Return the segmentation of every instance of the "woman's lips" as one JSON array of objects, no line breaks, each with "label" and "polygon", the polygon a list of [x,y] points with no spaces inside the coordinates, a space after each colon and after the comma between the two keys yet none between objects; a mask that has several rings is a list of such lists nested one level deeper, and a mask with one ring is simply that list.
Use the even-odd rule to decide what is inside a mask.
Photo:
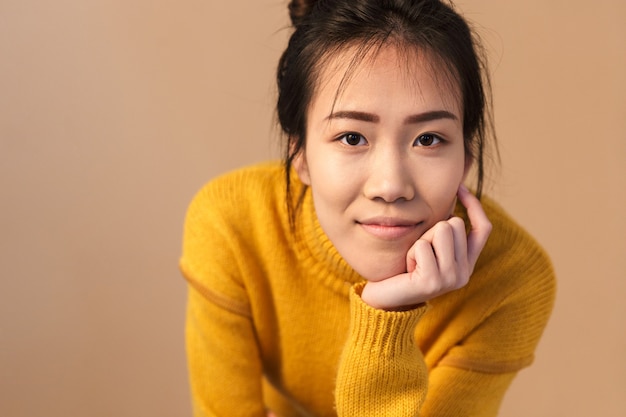
[{"label": "woman's lips", "polygon": [[412,233],[418,227],[421,222],[416,223],[408,221],[392,219],[373,219],[361,222],[357,222],[366,232],[380,239],[387,240],[395,240],[400,239]]}]

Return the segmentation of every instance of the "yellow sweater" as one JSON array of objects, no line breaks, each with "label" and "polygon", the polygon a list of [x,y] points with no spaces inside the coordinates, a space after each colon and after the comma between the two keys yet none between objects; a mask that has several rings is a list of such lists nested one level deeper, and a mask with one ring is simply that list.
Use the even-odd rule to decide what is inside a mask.
[{"label": "yellow sweater", "polygon": [[280,416],[496,416],[502,396],[517,372],[533,361],[533,353],[552,310],[556,283],[550,261],[534,240],[489,199],[483,199],[484,208],[494,227],[468,286],[432,300],[428,305],[407,312],[387,312],[368,307],[359,297],[364,281],[339,255],[318,224],[310,193],[306,194],[293,231],[289,228],[282,167],[275,162],[239,170],[212,181],[197,194],[189,209],[186,221],[181,269],[190,286],[186,332],[194,416],[265,416],[268,408]]}]

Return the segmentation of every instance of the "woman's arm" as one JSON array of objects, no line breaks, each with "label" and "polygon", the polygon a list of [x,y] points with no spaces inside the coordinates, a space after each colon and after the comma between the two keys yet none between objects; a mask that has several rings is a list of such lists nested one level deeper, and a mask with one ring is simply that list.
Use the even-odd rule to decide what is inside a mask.
[{"label": "woman's arm", "polygon": [[500,282],[488,281],[489,290],[498,291],[509,282],[511,286],[508,293],[502,295],[499,302],[495,300],[487,301],[490,297],[475,300],[489,306],[483,319],[461,340],[448,350],[446,355],[429,371],[429,390],[422,412],[422,416],[470,416],[491,417],[497,415],[498,408],[510,383],[518,372],[531,364],[534,358],[534,353],[551,314],[554,303],[556,288],[554,272],[549,260],[541,249],[533,245],[522,245],[516,249],[506,250],[508,267],[507,271],[500,270],[498,275],[497,266],[489,264],[481,266],[482,274],[487,270],[500,278]]},{"label": "woman's arm", "polygon": [[224,216],[225,209],[219,207],[225,203],[219,187],[209,186],[202,189],[196,196],[189,207],[185,223],[182,257],[180,263],[181,270],[189,285],[186,331],[187,352],[194,416],[199,417],[265,416],[262,397],[261,361],[258,346],[256,342],[248,297],[237,262],[242,257],[237,248],[228,220]]},{"label": "woman's arm", "polygon": [[530,252],[533,262],[527,265],[528,270],[507,279],[525,283],[497,300],[488,298],[474,300],[493,305],[485,309],[487,313],[465,337],[448,348],[445,355],[427,372],[423,357],[411,330],[422,318],[424,307],[404,312],[387,312],[371,308],[358,299],[358,288],[351,296],[352,313],[351,332],[341,360],[337,382],[336,400],[339,416],[357,415],[362,416],[425,416],[447,417],[464,416],[495,417],[505,393],[518,371],[532,363],[534,352],[552,311],[555,292],[554,274],[547,258],[540,252]]},{"label": "woman's arm", "polygon": [[340,359],[335,395],[337,412],[339,417],[358,416],[362,417],[375,416],[419,416],[421,407],[426,397],[428,385],[428,374],[422,354],[415,342],[414,335],[416,325],[428,307],[424,305],[414,310],[401,312],[391,312],[373,308],[361,300],[360,294],[363,286],[358,284],[350,293],[351,317],[349,336]]},{"label": "woman's arm", "polygon": [[189,291],[186,330],[187,351],[194,417],[265,416],[261,387],[261,365],[250,318],[240,312],[225,307],[225,303],[211,301],[191,284]]},{"label": "woman's arm", "polygon": [[506,391],[518,372],[513,372],[493,374],[489,374],[448,366],[439,366],[430,371],[429,384],[429,392],[421,412],[420,416],[455,417],[494,417],[498,415],[499,407]]}]

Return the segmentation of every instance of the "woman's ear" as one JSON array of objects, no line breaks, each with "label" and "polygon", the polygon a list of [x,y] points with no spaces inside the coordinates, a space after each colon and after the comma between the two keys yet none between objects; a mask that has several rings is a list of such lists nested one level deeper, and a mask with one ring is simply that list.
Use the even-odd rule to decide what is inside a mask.
[{"label": "woman's ear", "polygon": [[301,182],[310,187],[310,178],[308,166],[304,149],[300,149],[293,159],[292,165],[298,176]]}]

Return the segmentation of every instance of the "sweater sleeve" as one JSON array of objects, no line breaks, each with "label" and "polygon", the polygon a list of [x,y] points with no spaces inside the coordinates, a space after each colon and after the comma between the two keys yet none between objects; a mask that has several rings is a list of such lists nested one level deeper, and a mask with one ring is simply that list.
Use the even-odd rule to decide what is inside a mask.
[{"label": "sweater sleeve", "polygon": [[349,336],[340,359],[335,396],[338,417],[355,416],[417,416],[426,396],[428,384],[428,374],[422,354],[416,344],[414,338],[415,328],[420,318],[427,309],[425,305],[410,311],[400,312],[390,312],[372,308],[360,299],[363,284],[353,286],[350,295],[351,318]]},{"label": "sweater sleeve", "polygon": [[261,367],[255,347],[253,329],[249,318],[227,309],[207,299],[199,292],[191,286],[189,293],[186,332],[187,351],[192,398],[193,412],[194,417],[265,416],[263,405],[261,387]]},{"label": "sweater sleeve", "polygon": [[424,416],[452,417],[461,416],[493,417],[497,415],[499,407],[507,389],[518,372],[532,363],[535,350],[544,330],[552,310],[555,294],[555,282],[552,269],[545,257],[537,256],[537,263],[527,265],[533,277],[528,283],[507,295],[462,342],[451,348],[447,355],[434,367],[430,370],[429,392],[422,411]]},{"label": "sweater sleeve", "polygon": [[484,372],[444,364],[439,365],[428,371],[422,355],[413,338],[413,330],[427,308],[423,307],[407,312],[388,312],[371,308],[359,299],[358,289],[351,294],[351,330],[340,362],[336,392],[337,416],[356,416],[423,417],[427,416],[446,417],[496,417],[503,396],[518,371]]},{"label": "sweater sleeve", "polygon": [[[524,256],[511,256],[504,258],[511,266],[497,268],[497,274],[507,271],[499,281],[493,281],[485,288],[492,296],[482,296],[473,301],[473,305],[483,306],[485,313],[457,343],[447,348],[447,352],[439,361],[430,364],[427,372],[423,355],[413,337],[416,326],[426,319],[424,307],[406,312],[386,312],[370,308],[360,298],[360,285],[351,292],[351,320],[350,335],[342,356],[338,375],[336,396],[338,415],[380,416],[495,417],[505,393],[519,370],[531,364],[535,350],[552,311],[556,289],[553,269],[546,254],[537,247],[524,249]],[[437,303],[432,303],[429,311],[437,315]],[[456,327],[459,323],[446,323],[446,326]],[[464,333],[462,325],[458,331],[459,335]],[[464,319],[463,323],[469,324],[472,320]]]},{"label": "sweater sleeve", "polygon": [[228,232],[227,223],[221,216],[222,210],[216,209],[216,200],[208,189],[203,189],[192,202],[187,214],[183,244],[183,253],[180,263],[182,272],[189,285],[186,330],[187,353],[194,417],[265,416],[262,397],[261,375],[262,371],[259,349],[255,338],[253,322],[246,290],[241,278],[234,244]]},{"label": "sweater sleeve", "polygon": [[[429,390],[422,412],[424,416],[452,417],[459,416],[495,417],[506,391],[519,371],[532,363],[535,351],[551,314],[555,299],[556,283],[552,265],[543,250],[527,237],[518,237],[520,244],[507,248],[497,240],[492,245],[504,247],[509,256],[497,257],[497,263],[487,263],[482,268],[484,274],[495,273],[483,290],[493,295],[476,299],[473,304],[484,304],[485,312],[476,325],[456,344],[448,350],[447,354],[430,369]],[[498,302],[494,294],[501,294]]]}]

